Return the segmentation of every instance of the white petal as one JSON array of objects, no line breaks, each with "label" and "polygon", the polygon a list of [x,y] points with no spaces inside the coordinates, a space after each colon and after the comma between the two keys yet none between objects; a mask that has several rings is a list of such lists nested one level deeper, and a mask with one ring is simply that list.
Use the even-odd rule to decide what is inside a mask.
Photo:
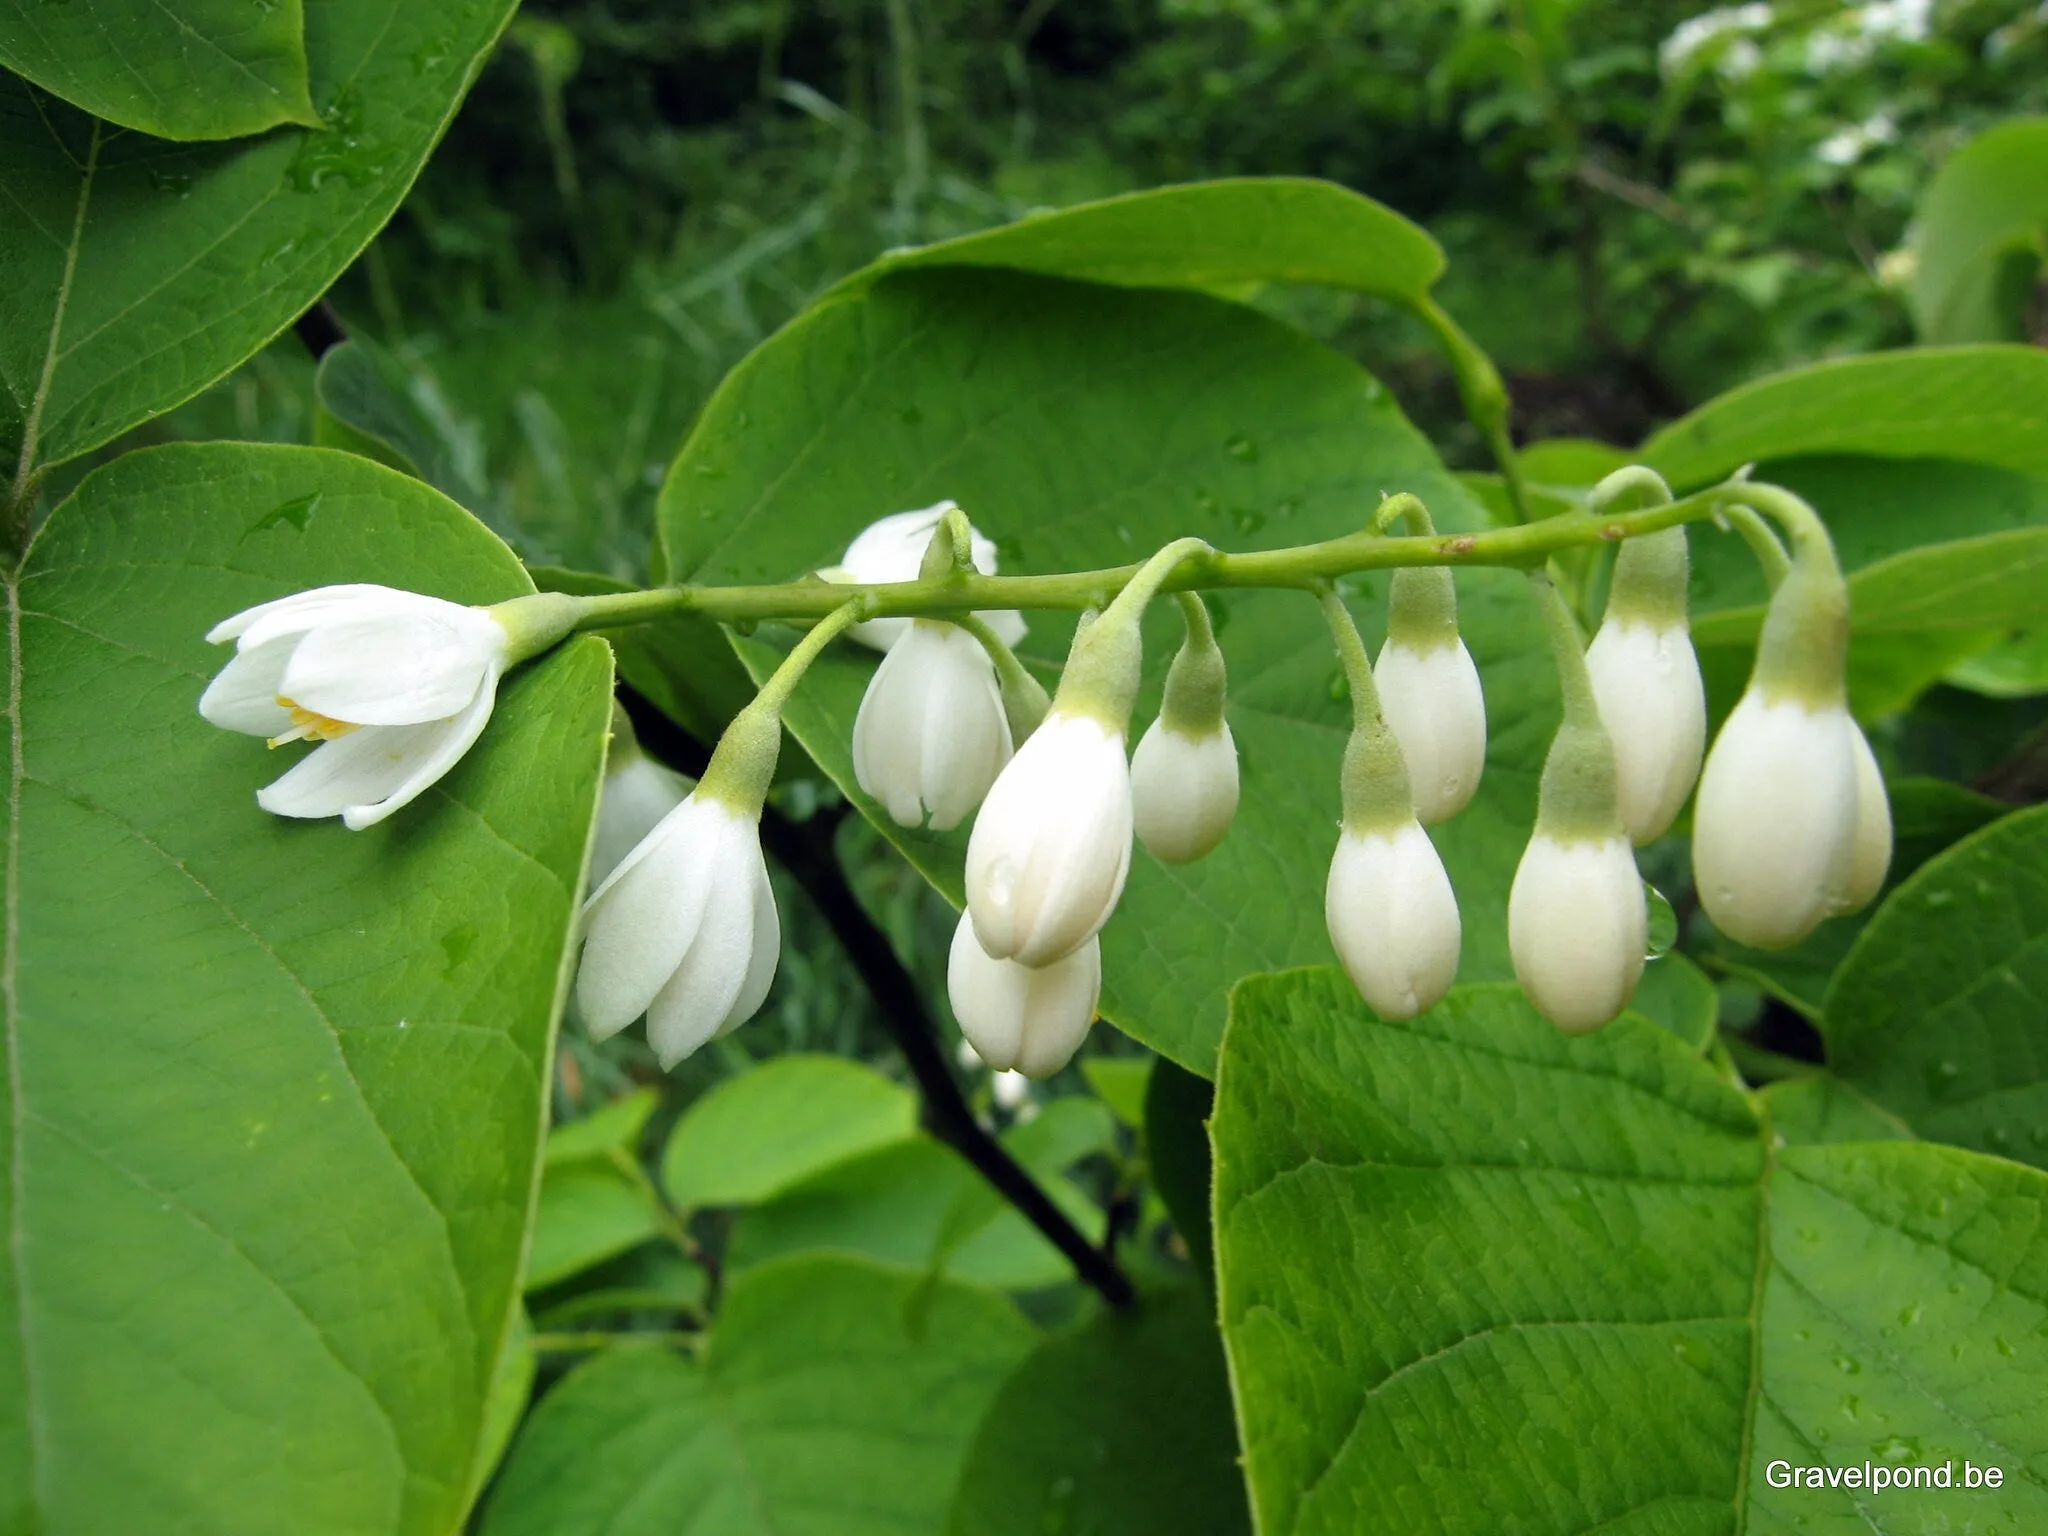
[{"label": "white petal", "polygon": [[355,613],[374,610],[394,600],[401,603],[418,595],[374,584],[340,584],[305,591],[243,610],[213,627],[205,638],[214,645],[246,636],[260,625],[262,631],[245,643],[253,645],[283,633],[302,633],[316,624]]},{"label": "white petal", "polygon": [[871,679],[857,714],[852,739],[852,752],[857,781],[863,790],[878,800],[900,826],[920,826],[924,819],[918,774],[920,750],[917,737],[922,718],[923,673],[920,665],[924,647],[913,640],[890,650]]},{"label": "white petal", "polygon": [[1155,718],[1132,757],[1131,774],[1134,827],[1138,839],[1156,857],[1168,863],[1185,863],[1204,857],[1218,845],[1234,820],[1240,794],[1237,752],[1227,723],[1216,733],[1199,737],[1184,736]]},{"label": "white petal", "polygon": [[1851,855],[1843,889],[1831,904],[1831,914],[1861,910],[1879,894],[1890,866],[1894,842],[1892,818],[1883,778],[1864,733],[1852,725],[1857,774],[1856,811]]},{"label": "white petal", "polygon": [[1436,1004],[1455,980],[1461,944],[1461,920],[1456,898],[1440,859],[1419,823],[1409,821],[1391,833],[1343,834],[1333,859],[1326,887],[1326,921],[1334,950],[1362,996],[1384,1019],[1408,1019]]},{"label": "white petal", "polygon": [[358,830],[374,824],[408,803],[443,776],[475,741],[487,722],[494,698],[495,680],[492,676],[460,716],[418,725],[362,728],[323,744],[256,795],[260,807],[274,814],[301,819],[340,815],[348,827]]},{"label": "white petal", "polygon": [[693,785],[686,777],[636,752],[606,775],[601,788],[593,840],[589,877],[592,886],[602,883],[687,795]]},{"label": "white petal", "polygon": [[1080,1048],[1093,1022],[1100,991],[1101,967],[1099,938],[1092,937],[1075,952],[1054,964],[1028,972],[1029,981],[1021,1043],[1015,1068],[1031,1079],[1045,1079],[1060,1071]]},{"label": "white petal", "polygon": [[439,603],[433,608],[336,621],[311,630],[300,640],[285,669],[280,692],[300,706],[329,718],[367,725],[411,724],[455,715],[471,701],[485,672],[502,665],[507,649],[507,631],[485,612]]},{"label": "white petal", "polygon": [[949,953],[948,993],[965,1039],[988,1065],[1000,1071],[1016,1070],[1036,1079],[1051,1076],[1068,1062],[1086,1037],[1099,999],[1101,969],[1099,941],[1091,937],[1072,954],[1048,967],[1032,968],[990,957],[979,945],[971,919],[963,913]]},{"label": "white petal", "polygon": [[922,705],[918,742],[920,794],[935,830],[950,830],[981,804],[993,782],[1011,757],[1011,737],[991,659],[975,640],[957,627],[946,626]]},{"label": "white petal", "polygon": [[779,916],[766,866],[764,861],[758,863],[753,902],[753,930],[748,972],[736,1000],[717,1032],[719,1037],[729,1034],[756,1014],[768,996],[779,962],[780,948]]},{"label": "white petal", "polygon": [[[829,581],[860,584],[882,584],[916,580],[937,524],[955,505],[950,499],[925,508],[885,516],[863,530],[849,546],[840,564],[818,572]],[[888,651],[910,631],[913,619],[888,616],[853,625],[847,633],[851,639],[880,651]],[[1018,644],[1028,629],[1021,614],[1011,609],[978,614],[1008,646]],[[997,574],[998,565],[995,543],[970,525],[970,557],[975,568],[984,574]]]},{"label": "white petal", "polygon": [[225,729],[267,738],[284,734],[291,726],[290,711],[276,702],[285,666],[298,640],[294,636],[281,636],[263,644],[239,651],[210,683],[199,701],[199,713],[211,723]]},{"label": "white petal", "polygon": [[1527,846],[1511,886],[1508,917],[1511,956],[1518,981],[1536,1008],[1567,1033],[1584,1033],[1607,1023],[1627,1005],[1643,972],[1647,945],[1647,904],[1631,848],[1625,837],[1564,843],[1538,832]]},{"label": "white petal", "polygon": [[1671,826],[1698,776],[1705,744],[1706,704],[1696,654],[1684,629],[1608,619],[1593,638],[1586,658],[1598,709],[1615,748],[1620,817],[1633,842],[1640,846],[1654,840]]},{"label": "white petal", "polygon": [[1476,790],[1484,766],[1486,739],[1484,695],[1477,670],[1463,642],[1422,651],[1389,641],[1373,668],[1384,716],[1401,744],[1416,816],[1427,827],[1463,810]]},{"label": "white petal", "polygon": [[757,891],[742,862],[746,852],[738,839],[725,835],[712,855],[717,867],[705,907],[682,960],[648,1006],[647,1037],[664,1069],[670,1069],[714,1036],[733,1013],[750,976],[756,921]]},{"label": "white petal", "polygon": [[[482,733],[494,706],[497,675],[494,669],[486,674],[469,706],[451,721],[439,722],[439,734],[429,739],[408,776],[379,801],[355,804],[343,810],[342,819],[347,827],[358,830],[379,822],[412,801],[452,769]],[[383,729],[409,729],[405,727],[364,727],[365,731]]]},{"label": "white petal", "polygon": [[735,814],[718,802],[693,796],[676,809],[593,896],[585,908],[585,937],[576,985],[579,1009],[593,1038],[601,1040],[619,1032],[645,1011],[682,963],[699,927],[721,871],[716,857],[726,822]]}]

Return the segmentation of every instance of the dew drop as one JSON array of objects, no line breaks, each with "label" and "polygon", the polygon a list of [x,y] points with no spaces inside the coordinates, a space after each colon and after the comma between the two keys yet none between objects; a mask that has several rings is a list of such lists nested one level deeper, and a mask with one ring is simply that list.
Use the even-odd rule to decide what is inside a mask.
[{"label": "dew drop", "polygon": [[1647,943],[1647,954],[1650,959],[1660,958],[1669,952],[1676,943],[1678,935],[1678,920],[1672,904],[1661,892],[1647,882],[1642,882],[1648,910]]},{"label": "dew drop", "polygon": [[1843,1354],[1835,1357],[1834,1365],[1846,1375],[1853,1375],[1860,1374],[1861,1368],[1861,1363],[1849,1355]]},{"label": "dew drop", "polygon": [[1916,1302],[1905,1307],[1898,1315],[1898,1321],[1902,1327],[1911,1327],[1917,1324],[1923,1312],[1923,1304]]},{"label": "dew drop", "polygon": [[1232,524],[1236,532],[1242,535],[1250,535],[1256,533],[1265,525],[1266,519],[1265,514],[1249,508],[1233,508],[1231,515]]},{"label": "dew drop", "polygon": [[1255,443],[1246,435],[1239,433],[1231,436],[1225,443],[1225,450],[1233,458],[1242,463],[1249,464],[1256,463],[1259,458],[1259,451]]},{"label": "dew drop", "polygon": [[1922,1443],[1918,1438],[1894,1435],[1873,1443],[1870,1450],[1874,1458],[1892,1464],[1898,1464],[1923,1459]]},{"label": "dew drop", "polygon": [[2016,1356],[2016,1348],[2011,1341],[2002,1335],[1994,1335],[1994,1345],[2000,1355],[2009,1358]]}]

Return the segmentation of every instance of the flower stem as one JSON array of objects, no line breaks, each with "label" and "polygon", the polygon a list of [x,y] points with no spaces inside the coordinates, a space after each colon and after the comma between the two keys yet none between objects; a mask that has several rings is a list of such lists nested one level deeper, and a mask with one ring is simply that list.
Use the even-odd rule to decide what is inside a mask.
[{"label": "flower stem", "polygon": [[1050,706],[1050,695],[1022,664],[1008,645],[979,616],[969,613],[952,620],[979,643],[991,659],[996,669],[1000,693],[1014,744],[1020,745],[1043,719]]}]

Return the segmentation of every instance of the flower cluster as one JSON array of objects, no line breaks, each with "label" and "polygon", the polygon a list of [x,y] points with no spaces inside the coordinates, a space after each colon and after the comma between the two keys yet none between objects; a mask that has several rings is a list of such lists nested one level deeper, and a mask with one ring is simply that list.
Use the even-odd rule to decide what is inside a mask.
[{"label": "flower cluster", "polygon": [[[601,1039],[644,1017],[655,1054],[669,1066],[748,1019],[766,999],[780,952],[780,922],[759,836],[787,699],[808,664],[839,634],[883,652],[852,728],[853,769],[860,789],[897,823],[945,832],[974,817],[965,852],[966,902],[948,954],[948,992],[966,1042],[995,1071],[1044,1078],[1067,1064],[1091,1028],[1103,981],[1101,933],[1123,893],[1136,843],[1163,863],[1197,861],[1219,846],[1239,811],[1239,758],[1226,714],[1226,665],[1201,598],[1177,591],[1185,637],[1167,672],[1158,715],[1128,752],[1141,660],[1139,618],[1167,581],[1216,557],[1197,539],[1169,544],[1082,619],[1052,697],[1009,649],[1026,631],[1015,611],[877,618],[874,586],[994,574],[996,549],[951,502],[880,520],[822,577],[863,588],[813,627],[726,731],[695,785],[642,756],[619,713],[593,837],[576,997],[586,1028]],[[1782,946],[1875,897],[1890,862],[1892,826],[1878,765],[1845,706],[1847,590],[1819,519],[1785,491],[1742,483],[1740,511],[1775,584],[1749,688],[1706,753],[1706,701],[1686,619],[1687,545],[1682,522],[1626,540],[1615,559],[1604,618],[1588,648],[1561,593],[1532,572],[1562,684],[1564,715],[1543,767],[1536,823],[1509,890],[1506,925],[1515,974],[1534,1005],[1565,1031],[1593,1030],[1625,1009],[1646,966],[1647,900],[1633,851],[1671,829],[1698,781],[1692,856],[1701,908],[1726,935],[1753,946]],[[376,586],[339,586],[267,602],[226,620],[207,637],[238,649],[199,701],[205,718],[230,730],[321,745],[256,797],[272,813],[370,826],[425,793],[485,730],[501,675],[621,600],[535,595],[481,608]],[[1458,974],[1463,920],[1447,869],[1427,831],[1471,802],[1486,764],[1486,705],[1478,670],[1460,634],[1451,570],[1412,565],[1393,575],[1385,644],[1372,661],[1341,598],[1313,579],[1350,686],[1354,722],[1341,774],[1341,825],[1323,896],[1332,950],[1365,999],[1384,1018],[1410,1018],[1441,1000]],[[1670,503],[1661,479],[1629,468],[1592,490],[1590,510],[1615,515]],[[1430,534],[1422,504],[1403,495],[1381,510]],[[1750,506],[1781,521],[1793,537],[1789,557]]]}]

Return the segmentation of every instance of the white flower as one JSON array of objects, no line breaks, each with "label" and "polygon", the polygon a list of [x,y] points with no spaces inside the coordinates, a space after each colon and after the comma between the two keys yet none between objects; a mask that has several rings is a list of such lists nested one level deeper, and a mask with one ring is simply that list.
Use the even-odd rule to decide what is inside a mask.
[{"label": "white flower", "polygon": [[1121,893],[1130,863],[1133,816],[1129,770],[1120,732],[1090,715],[1065,713],[1058,704],[997,777],[973,828],[966,859],[968,909],[981,946],[991,957],[1042,967],[1074,953],[1102,928]]},{"label": "white flower", "polygon": [[1101,987],[1100,943],[1092,936],[1064,958],[1037,969],[986,954],[970,916],[963,914],[950,948],[947,991],[962,1031],[982,1058],[999,1072],[1020,1072],[1030,1078],[1048,1078],[1068,1062],[1083,1042],[1093,1019]]},{"label": "white flower", "polygon": [[619,753],[616,762],[609,765],[600,790],[588,879],[593,887],[602,883],[636,846],[686,797],[692,787],[690,779],[634,750]]},{"label": "white flower", "polygon": [[754,818],[699,790],[683,801],[635,848],[585,903],[585,937],[576,989],[580,1012],[593,1039],[608,1039],[646,1012],[648,1039],[665,1069],[670,1068],[711,1039],[743,1024],[764,1002],[780,955],[779,922]]},{"label": "white flower", "polygon": [[1421,826],[1411,819],[1390,833],[1345,831],[1338,844],[1326,885],[1326,920],[1333,948],[1360,993],[1383,1019],[1408,1019],[1434,1005],[1447,991],[1457,972],[1461,940],[1461,921],[1457,901],[1439,856]]},{"label": "white flower", "polygon": [[1586,660],[1599,713],[1613,743],[1621,821],[1631,840],[1639,846],[1654,840],[1671,826],[1698,776],[1705,745],[1706,703],[1696,655],[1684,626],[1608,618],[1587,649]]},{"label": "white flower", "polygon": [[1508,911],[1509,945],[1516,976],[1526,995],[1542,1014],[1568,1033],[1584,1033],[1605,1024],[1624,1009],[1642,976],[1647,950],[1647,902],[1629,841],[1623,836],[1565,841],[1538,830],[1526,848],[1511,886]]},{"label": "white flower", "polygon": [[[957,505],[948,499],[927,508],[888,515],[868,526],[851,542],[839,564],[817,573],[828,581],[857,584],[883,584],[916,580],[938,522]],[[909,630],[913,621],[905,617],[884,617],[856,624],[847,631],[850,637],[877,650],[887,651]],[[1022,615],[1012,609],[977,614],[1008,645],[1015,646],[1028,630]],[[993,541],[971,528],[971,558],[976,571],[990,575],[998,573],[997,554]]]},{"label": "white flower", "polygon": [[1855,856],[1859,800],[1855,725],[1840,702],[1815,708],[1790,697],[1770,702],[1754,687],[1737,704],[1711,748],[1700,781],[1694,814],[1693,873],[1702,908],[1721,931],[1739,942],[1763,949],[1793,945],[1848,899]]},{"label": "white flower", "polygon": [[991,1081],[992,1095],[995,1106],[1013,1114],[1019,1121],[1034,1118],[1037,1107],[1032,1097],[1031,1079],[1023,1073],[1013,1069],[995,1073]]},{"label": "white flower", "polygon": [[1893,849],[1893,826],[1887,793],[1881,773],[1865,735],[1851,723],[1856,767],[1856,812],[1848,874],[1833,913],[1854,912],[1869,904],[1881,890],[1890,865]]},{"label": "white flower", "polygon": [[1485,700],[1476,666],[1462,641],[1420,650],[1390,638],[1372,669],[1383,713],[1401,746],[1417,820],[1427,827],[1463,810],[1476,790],[1484,765],[1486,741]]},{"label": "white flower", "polygon": [[933,829],[946,830],[957,825],[980,803],[1011,754],[1011,736],[992,661],[979,642],[956,625],[920,620],[888,651],[871,680],[858,711],[852,737],[852,757],[859,786],[882,803],[896,823],[913,827],[923,825],[928,811]]},{"label": "white flower", "polygon": [[491,712],[500,675],[509,661],[509,631],[487,610],[372,584],[318,588],[249,609],[217,625],[206,637],[211,643],[237,641],[237,653],[203,693],[198,709],[209,722],[230,730],[269,738],[272,747],[307,738],[324,743],[256,795],[259,806],[277,815],[307,819],[339,815],[352,830],[373,825],[411,801],[448,772],[480,735]]},{"label": "white flower", "polygon": [[1156,719],[1142,737],[1130,763],[1134,826],[1137,837],[1154,856],[1167,863],[1185,863],[1201,858],[1218,846],[1232,823],[1240,796],[1238,757],[1228,723],[1220,722],[1216,732],[1191,737],[1167,726],[1163,719]]},{"label": "white flower", "polygon": [[1766,3],[1750,3],[1732,7],[1712,10],[1685,19],[1676,26],[1659,47],[1660,66],[1666,75],[1676,74],[1701,49],[1716,39],[1732,32],[1760,29],[1769,25],[1773,18],[1772,7]]}]

